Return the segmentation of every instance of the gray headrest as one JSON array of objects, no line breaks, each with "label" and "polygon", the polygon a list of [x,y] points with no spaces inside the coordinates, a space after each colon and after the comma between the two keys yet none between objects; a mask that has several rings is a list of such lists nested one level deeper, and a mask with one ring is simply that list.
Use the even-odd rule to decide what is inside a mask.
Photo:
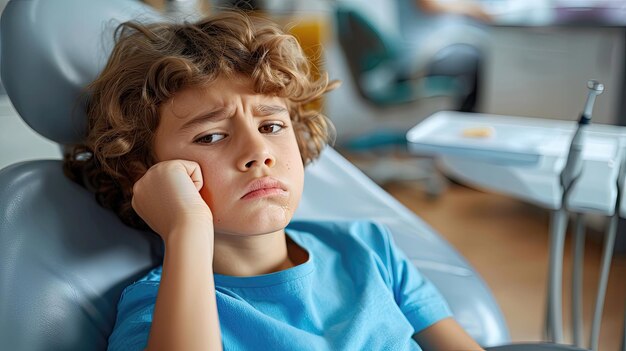
[{"label": "gray headrest", "polygon": [[148,21],[160,19],[161,15],[148,6],[138,1],[128,0],[12,0],[7,5],[1,17],[1,27],[2,79],[8,95],[17,111],[27,124],[44,137],[62,144],[80,143],[85,133],[86,119],[84,108],[84,87],[94,79],[105,64],[113,43],[113,31],[119,23],[133,19]]}]

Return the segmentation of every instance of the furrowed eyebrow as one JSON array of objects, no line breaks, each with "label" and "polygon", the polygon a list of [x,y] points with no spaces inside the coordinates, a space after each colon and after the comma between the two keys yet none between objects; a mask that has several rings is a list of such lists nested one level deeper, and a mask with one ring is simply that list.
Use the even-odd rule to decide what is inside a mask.
[{"label": "furrowed eyebrow", "polygon": [[[231,114],[232,109],[226,108],[221,108],[216,110],[201,114],[188,120],[179,129],[180,132],[192,129],[198,125],[201,125],[208,122],[214,123],[231,117],[232,113]],[[262,104],[254,107],[254,114],[261,117],[285,113],[289,112],[285,107],[278,105],[266,105]]]},{"label": "furrowed eyebrow", "polygon": [[206,113],[201,114],[188,120],[178,131],[185,131],[194,128],[195,126],[203,124],[207,122],[211,122],[214,123],[231,117],[230,110],[224,108],[220,108],[220,109]]},{"label": "furrowed eyebrow", "polygon": [[276,105],[266,105],[263,104],[255,106],[254,110],[254,114],[258,116],[268,116],[278,114],[286,113],[288,112],[286,108],[282,106]]}]

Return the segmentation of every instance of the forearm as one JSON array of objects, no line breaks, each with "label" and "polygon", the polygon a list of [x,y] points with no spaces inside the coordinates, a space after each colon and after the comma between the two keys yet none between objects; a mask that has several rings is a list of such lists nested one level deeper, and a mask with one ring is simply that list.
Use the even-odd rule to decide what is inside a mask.
[{"label": "forearm", "polygon": [[170,235],[166,245],[166,250],[161,281],[155,307],[147,350],[222,350],[222,345],[214,286],[212,262],[213,258],[213,237],[200,232],[207,230],[206,226],[194,225],[186,225]]},{"label": "forearm", "polygon": [[453,318],[446,318],[436,323],[413,336],[413,339],[418,342],[421,348],[426,351],[444,351],[448,350],[473,351],[483,350],[465,331]]}]

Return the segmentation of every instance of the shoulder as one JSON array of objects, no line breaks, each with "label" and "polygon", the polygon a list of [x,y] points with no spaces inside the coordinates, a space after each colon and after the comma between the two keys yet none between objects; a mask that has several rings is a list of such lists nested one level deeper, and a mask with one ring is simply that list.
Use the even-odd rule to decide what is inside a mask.
[{"label": "shoulder", "polygon": [[117,314],[114,329],[110,335],[108,341],[108,350],[126,350],[143,349],[147,343],[154,307],[156,300],[161,274],[161,266],[153,269],[140,279],[132,284],[126,287],[122,293],[117,306]]},{"label": "shoulder", "polygon": [[149,300],[156,299],[156,297],[161,278],[162,266],[158,266],[149,271],[146,275],[125,288],[122,293],[119,302],[119,306],[132,305],[144,300]]}]

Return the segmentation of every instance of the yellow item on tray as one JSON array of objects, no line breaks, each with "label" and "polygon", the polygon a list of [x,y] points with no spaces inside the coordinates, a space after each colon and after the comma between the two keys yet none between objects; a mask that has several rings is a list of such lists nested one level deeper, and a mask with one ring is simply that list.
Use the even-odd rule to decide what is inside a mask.
[{"label": "yellow item on tray", "polygon": [[472,138],[486,138],[490,137],[495,134],[495,130],[493,127],[487,126],[484,126],[480,127],[472,127],[463,129],[462,134],[463,137]]}]

